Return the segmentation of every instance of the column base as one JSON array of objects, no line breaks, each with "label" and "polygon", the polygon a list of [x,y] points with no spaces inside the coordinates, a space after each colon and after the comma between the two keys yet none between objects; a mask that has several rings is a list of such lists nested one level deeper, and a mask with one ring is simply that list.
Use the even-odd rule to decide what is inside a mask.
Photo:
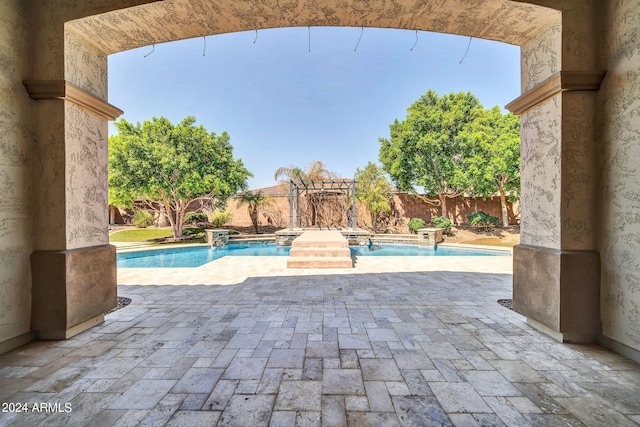
[{"label": "column base", "polygon": [[590,334],[575,334],[558,332],[531,318],[527,318],[526,321],[529,326],[559,342],[564,343],[584,344],[597,342],[598,338],[598,335]]},{"label": "column base", "polygon": [[513,309],[526,316],[529,323],[534,327],[562,342],[594,342],[601,332],[600,301],[600,260],[599,253],[595,251],[566,251],[523,245],[516,245],[513,252]]},{"label": "column base", "polygon": [[103,321],[104,313],[117,305],[117,287],[115,247],[110,245],[61,251],[36,251],[31,256],[32,284],[32,301],[31,328],[39,339],[56,340],[69,338]]}]

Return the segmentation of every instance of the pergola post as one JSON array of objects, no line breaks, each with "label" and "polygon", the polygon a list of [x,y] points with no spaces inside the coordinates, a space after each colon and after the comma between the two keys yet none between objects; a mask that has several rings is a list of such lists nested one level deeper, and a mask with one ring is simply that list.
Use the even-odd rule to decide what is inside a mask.
[{"label": "pergola post", "polygon": [[356,181],[354,180],[351,185],[352,189],[352,219],[351,217],[353,231],[356,231],[357,227],[357,221],[356,200],[356,191],[355,187]]},{"label": "pergola post", "polygon": [[291,180],[289,183],[289,231],[293,231],[293,184]]},{"label": "pergola post", "polygon": [[301,228],[301,224],[300,205],[300,190],[296,185],[296,224],[297,228]]}]

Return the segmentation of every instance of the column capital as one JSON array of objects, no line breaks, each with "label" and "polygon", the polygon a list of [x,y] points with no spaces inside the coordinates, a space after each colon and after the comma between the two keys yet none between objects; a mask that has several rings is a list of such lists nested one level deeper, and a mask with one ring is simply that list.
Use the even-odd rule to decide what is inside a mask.
[{"label": "column capital", "polygon": [[520,115],[540,103],[550,98],[559,93],[567,91],[598,91],[607,71],[560,71],[550,77],[508,104],[504,107],[514,114]]},{"label": "column capital", "polygon": [[23,83],[30,97],[35,100],[40,100],[61,99],[73,103],[90,112],[108,120],[114,120],[124,113],[123,111],[79,87],[65,80],[25,80]]}]

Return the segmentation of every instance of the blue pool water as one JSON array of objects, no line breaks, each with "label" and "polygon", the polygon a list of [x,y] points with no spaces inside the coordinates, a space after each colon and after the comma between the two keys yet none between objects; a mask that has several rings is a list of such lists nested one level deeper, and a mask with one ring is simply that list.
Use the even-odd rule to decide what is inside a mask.
[{"label": "blue pool water", "polygon": [[[121,268],[182,267],[197,267],[225,256],[289,256],[290,247],[280,247],[274,244],[255,244],[249,245],[231,244],[225,247],[211,248],[202,246],[198,247],[165,249],[124,253],[117,255],[117,266]],[[368,246],[350,246],[351,256],[505,256],[506,252],[458,248],[440,247],[436,248],[407,245],[374,245]]]}]

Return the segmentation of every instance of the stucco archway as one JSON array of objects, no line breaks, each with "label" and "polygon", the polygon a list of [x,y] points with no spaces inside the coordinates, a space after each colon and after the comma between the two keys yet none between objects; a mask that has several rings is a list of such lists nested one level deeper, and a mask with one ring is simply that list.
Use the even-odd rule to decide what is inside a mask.
[{"label": "stucco archway", "polygon": [[[48,209],[34,211],[31,268],[33,283],[31,327],[43,337],[63,338],[100,321],[100,315],[115,297],[115,260],[106,232],[107,217],[106,158],[106,122],[120,112],[107,103],[106,55],[149,44],[234,31],[293,26],[371,26],[444,32],[502,41],[521,46],[523,95],[508,107],[522,116],[522,244],[514,253],[514,302],[536,326],[563,340],[589,341],[601,336],[601,294],[597,210],[598,175],[596,118],[598,93],[604,73],[599,58],[597,20],[620,12],[615,7],[608,9],[594,1],[510,0],[487,0],[476,2],[448,0],[349,2],[274,1],[229,1],[181,0],[153,2],[146,0],[103,0],[80,5],[66,0],[52,0],[43,5],[35,1],[17,9],[29,27],[23,31],[30,43],[20,45],[31,58],[23,69],[29,96],[38,102],[21,101],[36,114],[32,132],[36,143],[33,195],[38,205]],[[633,346],[635,341],[612,329],[609,337]],[[13,338],[22,326],[0,337],[0,341]]]}]

